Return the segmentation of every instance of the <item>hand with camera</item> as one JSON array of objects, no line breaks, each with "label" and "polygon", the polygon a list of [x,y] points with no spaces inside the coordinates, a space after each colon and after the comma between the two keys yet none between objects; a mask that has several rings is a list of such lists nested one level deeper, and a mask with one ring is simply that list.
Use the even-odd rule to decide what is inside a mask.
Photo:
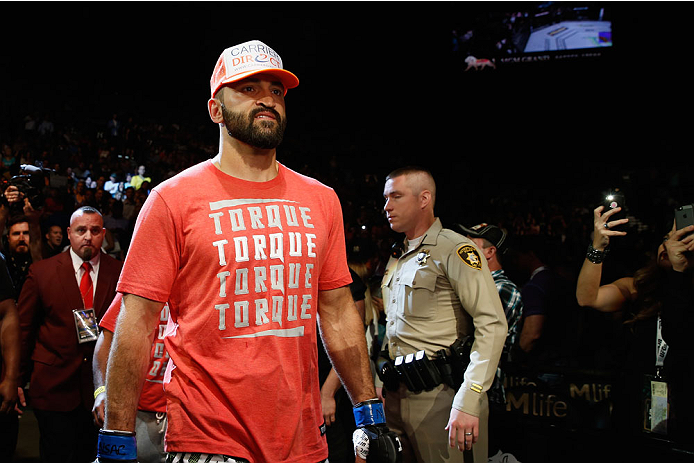
[{"label": "hand with camera", "polygon": [[9,185],[4,192],[4,196],[7,202],[10,204],[18,203],[23,200],[24,196],[20,191],[15,185]]},{"label": "hand with camera", "polygon": [[618,206],[612,207],[605,211],[607,205],[601,205],[594,209],[594,221],[593,238],[588,247],[584,263],[578,276],[576,288],[576,298],[581,307],[590,307],[603,312],[611,312],[620,311],[627,299],[626,295],[636,293],[633,289],[633,278],[629,277],[619,279],[610,284],[602,285],[602,264],[609,255],[610,238],[625,236],[627,232],[614,229],[629,222],[627,218],[617,219],[613,217],[623,209]]},{"label": "hand with camera", "polygon": [[107,430],[102,429],[99,431],[98,442],[97,458],[94,463],[137,463],[137,449],[136,436],[134,432]]},{"label": "hand with camera", "polygon": [[0,219],[4,223],[10,215],[22,212],[21,211],[21,204],[23,204],[23,195],[15,185],[8,185],[0,196]]},{"label": "hand with camera", "polygon": [[628,218],[614,220],[613,216],[619,213],[622,209],[618,207],[605,211],[605,207],[601,205],[594,210],[594,219],[593,248],[598,251],[603,252],[607,249],[611,237],[620,236],[624,236],[628,233],[619,230],[615,230],[616,227],[628,223]]},{"label": "hand with camera", "polygon": [[353,434],[353,442],[355,450],[356,462],[362,462],[395,463],[401,461],[402,455],[402,445],[398,436],[386,426],[382,402],[378,399],[373,399],[356,404],[353,411],[357,428]]}]

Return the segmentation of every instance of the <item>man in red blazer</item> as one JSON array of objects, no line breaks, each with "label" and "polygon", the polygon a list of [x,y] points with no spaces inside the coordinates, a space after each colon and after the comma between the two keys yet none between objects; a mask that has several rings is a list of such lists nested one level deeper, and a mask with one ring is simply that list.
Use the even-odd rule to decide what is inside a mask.
[{"label": "man in red blazer", "polygon": [[25,381],[30,378],[29,399],[39,425],[41,461],[53,463],[86,463],[95,460],[98,429],[92,419],[91,411],[94,400],[92,376],[92,357],[98,332],[96,326],[116,295],[116,286],[123,263],[100,251],[105,232],[101,214],[92,207],[81,207],[73,213],[67,232],[70,243],[70,250],[32,264],[18,300],[21,335],[21,372]]}]

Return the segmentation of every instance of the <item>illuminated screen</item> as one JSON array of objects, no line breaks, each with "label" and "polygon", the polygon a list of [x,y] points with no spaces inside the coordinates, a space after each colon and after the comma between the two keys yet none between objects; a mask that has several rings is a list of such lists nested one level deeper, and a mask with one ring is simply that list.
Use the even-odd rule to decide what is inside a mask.
[{"label": "illuminated screen", "polygon": [[531,2],[503,2],[499,4],[492,2],[475,3],[478,9],[454,16],[453,37],[453,52],[466,69],[485,70],[521,63],[564,61],[588,58],[592,59],[604,57],[613,46],[613,22],[610,8],[595,2],[574,3],[564,2],[535,3]]}]

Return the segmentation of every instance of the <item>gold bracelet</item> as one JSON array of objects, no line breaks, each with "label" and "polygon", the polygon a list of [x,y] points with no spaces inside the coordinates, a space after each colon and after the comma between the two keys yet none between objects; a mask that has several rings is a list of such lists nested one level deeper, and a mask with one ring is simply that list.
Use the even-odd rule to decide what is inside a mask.
[{"label": "gold bracelet", "polygon": [[99,387],[94,391],[94,398],[96,399],[99,394],[104,393],[106,389],[103,385]]}]

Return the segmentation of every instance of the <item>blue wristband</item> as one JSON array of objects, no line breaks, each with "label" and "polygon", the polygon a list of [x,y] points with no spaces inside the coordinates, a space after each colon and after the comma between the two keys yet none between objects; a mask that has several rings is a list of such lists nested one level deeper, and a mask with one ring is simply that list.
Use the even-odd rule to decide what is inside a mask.
[{"label": "blue wristband", "polygon": [[98,438],[98,455],[96,456],[112,460],[131,461],[136,461],[137,457],[137,441],[134,433],[120,431],[100,430]]},{"label": "blue wristband", "polygon": [[375,400],[361,403],[354,407],[353,412],[355,419],[356,425],[358,428],[371,425],[381,424],[385,424],[385,417],[382,402],[377,399]]}]

